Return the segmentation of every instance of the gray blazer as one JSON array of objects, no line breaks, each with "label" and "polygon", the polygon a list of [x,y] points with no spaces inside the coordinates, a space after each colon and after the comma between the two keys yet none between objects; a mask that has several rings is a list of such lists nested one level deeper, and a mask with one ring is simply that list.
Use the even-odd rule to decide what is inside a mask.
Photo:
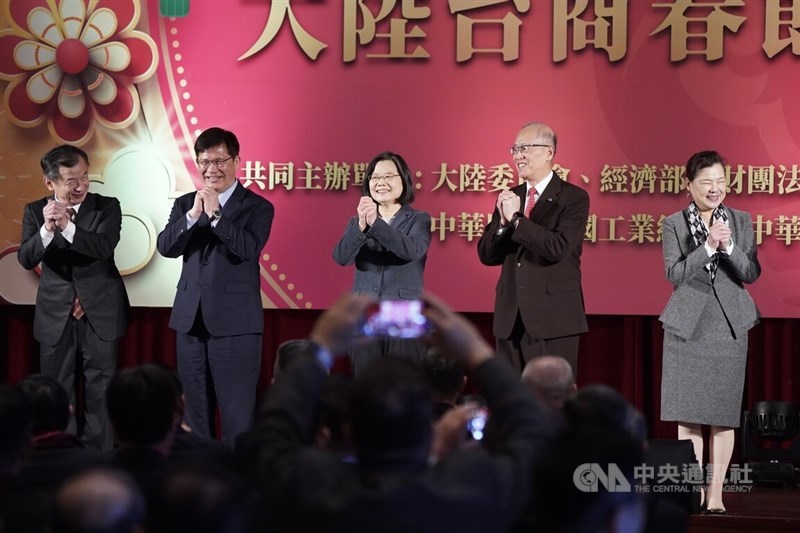
[{"label": "gray blazer", "polygon": [[664,219],[662,230],[663,251],[666,276],[674,286],[674,290],[659,320],[663,323],[664,327],[680,337],[688,340],[692,337],[708,298],[713,297],[715,292],[737,338],[758,323],[759,313],[751,297],[744,287],[744,283],[753,283],[759,276],[761,271],[754,240],[751,216],[746,212],[727,208],[734,249],[730,255],[721,254],[713,286],[708,271],[703,267],[710,261],[704,246],[695,244],[688,225],[688,210],[683,210]]},{"label": "gray blazer", "polygon": [[355,263],[356,269],[353,293],[369,295],[379,300],[390,299],[415,299],[421,295],[423,288],[423,273],[431,237],[431,218],[426,212],[415,210],[404,204],[389,225],[378,217],[373,226],[369,227],[363,232],[359,229],[357,216],[350,219],[343,235],[333,251],[333,258],[340,265],[345,266]]}]

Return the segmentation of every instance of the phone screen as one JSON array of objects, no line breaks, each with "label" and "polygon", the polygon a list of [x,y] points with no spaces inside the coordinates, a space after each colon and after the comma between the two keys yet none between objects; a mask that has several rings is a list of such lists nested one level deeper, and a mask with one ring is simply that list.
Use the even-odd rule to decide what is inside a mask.
[{"label": "phone screen", "polygon": [[474,440],[482,440],[484,436],[488,417],[488,410],[485,408],[478,408],[472,415],[467,422],[467,427],[468,435]]},{"label": "phone screen", "polygon": [[423,305],[420,300],[385,300],[380,302],[366,311],[362,331],[364,335],[372,337],[418,338],[431,331],[430,323],[422,313]]}]

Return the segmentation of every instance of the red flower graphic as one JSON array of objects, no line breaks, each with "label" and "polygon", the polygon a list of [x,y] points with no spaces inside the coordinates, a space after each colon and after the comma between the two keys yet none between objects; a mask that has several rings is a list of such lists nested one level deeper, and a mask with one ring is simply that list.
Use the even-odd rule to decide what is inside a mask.
[{"label": "red flower graphic", "polygon": [[21,127],[34,127],[47,120],[51,135],[63,142],[83,144],[92,136],[96,121],[112,129],[125,128],[136,119],[140,111],[139,95],[133,84],[144,81],[154,74],[158,61],[156,45],[148,35],[134,29],[140,17],[140,5],[133,0],[62,0],[56,3],[45,0],[10,0],[2,3],[5,17],[11,24],[11,28],[0,31],[0,79],[11,81],[5,91],[4,100],[12,122]]}]

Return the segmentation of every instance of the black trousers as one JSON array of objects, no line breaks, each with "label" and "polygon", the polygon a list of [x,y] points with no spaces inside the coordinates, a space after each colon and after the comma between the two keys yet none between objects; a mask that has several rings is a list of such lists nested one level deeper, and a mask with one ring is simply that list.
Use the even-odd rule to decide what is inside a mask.
[{"label": "black trousers", "polygon": [[496,352],[497,356],[504,358],[517,370],[521,373],[526,363],[534,358],[546,355],[560,356],[567,360],[572,368],[573,374],[577,378],[577,372],[578,352],[580,335],[576,335],[553,338],[539,338],[531,336],[524,328],[520,314],[518,313],[510,338],[506,339],[496,338]]},{"label": "black trousers", "polygon": [[118,340],[106,341],[100,339],[92,327],[86,316],[78,320],[70,317],[57,344],[53,346],[40,345],[40,369],[42,374],[58,381],[66,390],[71,404],[75,409],[75,416],[71,418],[67,431],[78,435],[87,447],[105,451],[113,449],[113,438],[106,407],[106,389],[116,370]]}]

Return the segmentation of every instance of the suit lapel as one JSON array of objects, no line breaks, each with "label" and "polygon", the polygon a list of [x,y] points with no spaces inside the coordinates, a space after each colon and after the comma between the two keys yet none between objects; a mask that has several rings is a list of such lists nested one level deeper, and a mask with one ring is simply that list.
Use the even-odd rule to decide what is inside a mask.
[{"label": "suit lapel", "polygon": [[[246,195],[246,189],[237,181],[235,188],[230,197],[221,209],[224,217],[232,218],[240,211]],[[206,243],[203,247],[202,256],[202,262],[207,263],[214,247],[220,242],[219,238],[210,229],[210,220],[206,214],[202,213],[199,222],[204,220],[206,228],[205,229],[208,233]]]},{"label": "suit lapel", "polygon": [[527,191],[527,183],[523,183],[523,184],[516,187],[513,190],[517,195],[520,199],[520,213],[524,213]]},{"label": "suit lapel", "polygon": [[402,227],[405,222],[411,214],[410,209],[407,205],[403,205],[395,216],[392,226],[396,228]]},{"label": "suit lapel", "polygon": [[221,209],[224,216],[232,218],[235,215],[240,211],[247,192],[245,188],[237,181],[235,188],[229,199]]},{"label": "suit lapel", "polygon": [[682,211],[682,223],[680,231],[683,239],[684,252],[686,256],[702,245],[695,242],[689,223],[689,213],[687,208]]},{"label": "suit lapel", "polygon": [[540,222],[550,208],[558,202],[562,189],[562,181],[558,173],[553,170],[553,176],[549,183],[536,202],[531,213],[531,220],[535,222]]},{"label": "suit lapel", "polygon": [[75,218],[75,225],[83,228],[87,228],[91,227],[97,215],[97,211],[95,210],[96,198],[94,194],[89,193],[77,212]]}]

